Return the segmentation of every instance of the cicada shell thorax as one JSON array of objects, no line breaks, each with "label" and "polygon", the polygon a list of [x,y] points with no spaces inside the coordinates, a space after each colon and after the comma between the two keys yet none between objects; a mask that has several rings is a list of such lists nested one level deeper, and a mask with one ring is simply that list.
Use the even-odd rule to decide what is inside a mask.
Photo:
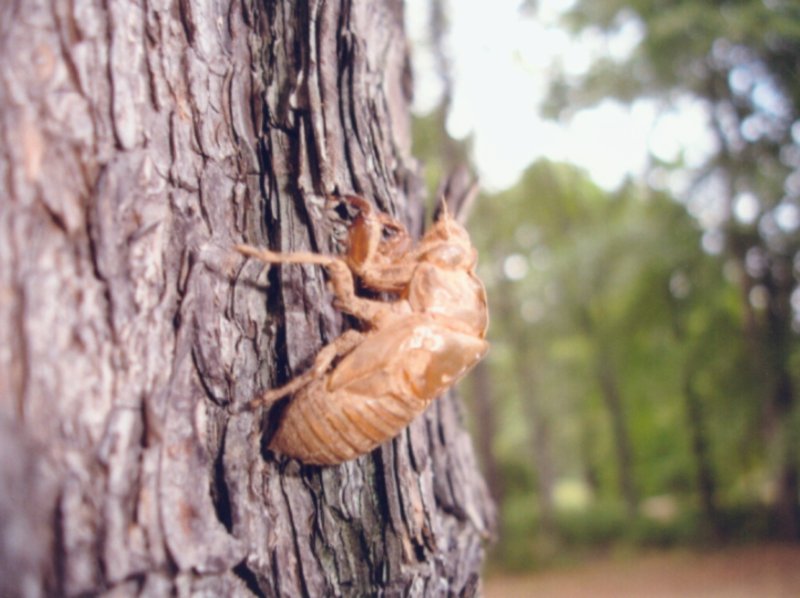
[{"label": "cicada shell thorax", "polygon": [[488,304],[484,286],[474,272],[477,256],[466,231],[445,212],[425,236],[420,244],[422,250],[419,264],[408,286],[408,298],[414,312],[429,314],[438,319],[451,321],[459,328],[484,339],[488,326]]},{"label": "cicada shell thorax", "polygon": [[424,312],[438,320],[451,322],[457,328],[480,338],[484,338],[488,327],[488,313],[486,292],[480,280],[470,272],[459,270],[448,270],[428,264],[421,264],[417,269],[409,287],[408,298],[414,312]]}]

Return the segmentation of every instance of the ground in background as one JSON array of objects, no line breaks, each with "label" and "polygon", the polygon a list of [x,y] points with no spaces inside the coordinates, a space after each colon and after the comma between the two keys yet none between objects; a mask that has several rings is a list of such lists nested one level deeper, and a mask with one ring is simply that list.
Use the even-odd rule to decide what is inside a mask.
[{"label": "ground in background", "polygon": [[575,597],[609,598],[634,597],[661,598],[673,597],[690,598],[751,598],[800,597],[800,545],[757,545],[745,547],[730,548],[713,552],[675,552],[636,556],[624,559],[610,559],[565,569],[520,576],[493,576],[484,581],[485,598],[551,597],[568,598]]}]

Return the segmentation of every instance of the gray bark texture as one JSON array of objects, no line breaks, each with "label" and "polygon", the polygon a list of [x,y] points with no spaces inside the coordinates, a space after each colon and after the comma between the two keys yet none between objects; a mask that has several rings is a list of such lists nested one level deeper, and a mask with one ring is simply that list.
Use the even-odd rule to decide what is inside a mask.
[{"label": "gray bark texture", "polygon": [[401,2],[141,0],[137,2],[26,0],[0,6],[0,472],[0,595],[217,596],[470,596],[478,590],[484,540],[492,532],[493,510],[453,398],[440,399],[400,437],[356,461],[329,468],[304,466],[264,450],[264,437],[276,418],[262,410],[230,416],[229,406],[241,404],[307,368],[317,351],[351,323],[333,308],[322,270],[311,267],[266,268],[231,251],[240,241],[281,250],[342,251],[343,215],[328,209],[326,194],[355,191],[420,232],[422,215],[418,166],[410,154],[410,76]]}]

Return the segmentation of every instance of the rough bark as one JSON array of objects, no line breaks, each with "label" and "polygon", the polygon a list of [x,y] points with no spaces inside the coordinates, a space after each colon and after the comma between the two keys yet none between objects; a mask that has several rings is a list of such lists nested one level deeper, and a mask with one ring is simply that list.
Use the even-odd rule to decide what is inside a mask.
[{"label": "rough bark", "polygon": [[420,231],[420,188],[409,140],[409,74],[401,2],[368,3],[155,1],[134,3],[42,2],[6,3],[0,11],[0,173],[0,441],[0,578],[2,595],[441,595],[474,594],[493,511],[452,398],[442,399],[398,439],[367,456],[335,468],[304,467],[263,451],[263,437],[275,417],[253,412],[230,417],[228,409],[305,368],[319,348],[349,324],[331,307],[322,272],[313,268],[265,269],[234,254],[230,247],[241,241],[287,250],[339,251],[341,217],[325,210],[324,195],[338,191],[358,192]]}]

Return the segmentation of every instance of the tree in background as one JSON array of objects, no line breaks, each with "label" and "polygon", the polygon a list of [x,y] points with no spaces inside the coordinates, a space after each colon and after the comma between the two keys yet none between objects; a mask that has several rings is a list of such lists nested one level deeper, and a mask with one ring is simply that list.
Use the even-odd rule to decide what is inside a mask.
[{"label": "tree in background", "polygon": [[[752,396],[759,406],[758,420],[775,469],[773,475],[780,529],[785,537],[800,538],[798,514],[798,459],[800,433],[794,367],[798,354],[798,260],[800,244],[800,75],[797,58],[800,53],[800,9],[792,2],[730,1],[712,2],[587,0],[577,2],[566,17],[577,33],[598,28],[611,36],[634,22],[644,32],[641,41],[628,58],[620,60],[609,57],[598,61],[585,76],[564,77],[552,88],[550,107],[561,116],[609,96],[630,102],[644,98],[656,100],[666,111],[687,100],[703,107],[716,145],[701,164],[692,168],[693,182],[679,197],[704,226],[704,245],[709,251],[723,251],[727,272],[739,281],[743,323],[751,365],[760,384]],[[692,355],[691,374],[686,382],[690,395],[710,356],[705,352]],[[654,162],[650,172],[661,177],[688,167],[680,159],[670,164]]]},{"label": "tree in background", "polygon": [[[532,468],[533,488],[508,481],[505,518],[518,519],[531,492],[537,495],[536,526],[505,525],[507,532],[517,535],[570,535],[562,514],[571,507],[556,497],[559,486],[576,479],[589,493],[592,513],[621,501],[625,508],[614,525],[629,524],[640,516],[640,500],[664,495],[690,507],[696,496],[705,516],[699,521],[715,534],[717,494],[720,476],[726,489],[735,483],[742,470],[732,473],[719,466],[726,451],[742,452],[740,431],[752,414],[743,408],[741,396],[753,387],[746,382],[734,286],[721,275],[720,260],[701,251],[699,229],[682,206],[665,195],[631,185],[612,195],[592,184],[585,174],[571,166],[539,162],[529,168],[514,188],[481,199],[476,209],[475,239],[483,254],[481,273],[491,296],[493,350],[488,359],[496,383],[493,398],[501,431],[494,445],[507,471]],[[695,372],[697,355],[707,355],[703,372]]]},{"label": "tree in background", "polygon": [[[622,537],[663,543],[743,536],[795,535],[797,411],[792,373],[798,357],[792,296],[797,303],[798,190],[797,68],[791,57],[797,55],[797,10],[784,3],[629,3],[589,0],[577,3],[567,17],[577,33],[640,31],[641,41],[628,59],[606,57],[583,77],[565,76],[552,87],[550,114],[564,118],[605,98],[655,101],[668,114],[679,106],[701,106],[707,115],[713,150],[698,165],[696,151],[666,161],[653,157],[645,183],[628,183],[615,193],[604,192],[573,166],[542,162],[532,165],[513,188],[479,198],[471,229],[480,252],[480,271],[490,295],[492,349],[483,372],[473,378],[474,425],[485,466],[503,508],[499,555],[504,565],[528,566],[572,541],[601,544]],[[431,174],[446,171],[442,156],[469,154],[470,140],[450,140],[444,127],[449,94],[436,111],[415,120],[415,146]],[[773,500],[772,517],[761,517],[763,499]],[[441,9],[433,20],[441,46]]]}]

